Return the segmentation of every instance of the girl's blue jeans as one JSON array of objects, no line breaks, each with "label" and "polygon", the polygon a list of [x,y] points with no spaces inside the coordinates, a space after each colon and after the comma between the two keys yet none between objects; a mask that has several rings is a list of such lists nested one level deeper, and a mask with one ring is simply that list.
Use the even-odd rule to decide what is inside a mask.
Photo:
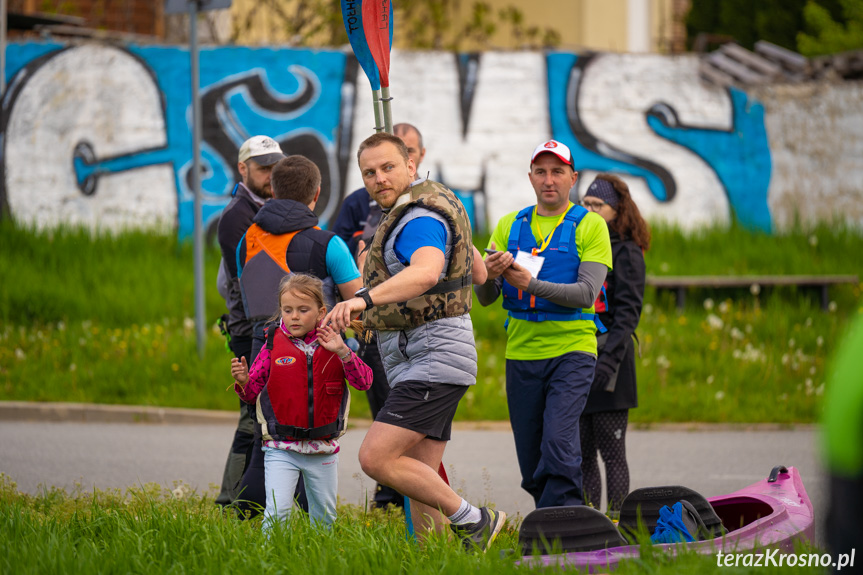
[{"label": "girl's blue jeans", "polygon": [[336,505],[338,485],[338,454],[310,455],[263,446],[266,501],[263,524],[264,532],[271,530],[275,521],[282,521],[289,517],[293,508],[295,488],[302,472],[309,505],[309,513],[312,521],[324,526],[330,526],[336,517]]}]

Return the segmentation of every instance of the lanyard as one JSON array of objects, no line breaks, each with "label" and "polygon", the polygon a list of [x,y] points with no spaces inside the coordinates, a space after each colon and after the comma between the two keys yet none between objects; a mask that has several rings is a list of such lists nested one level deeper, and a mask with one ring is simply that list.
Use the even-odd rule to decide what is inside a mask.
[{"label": "lanyard", "polygon": [[[572,204],[570,203],[567,208],[567,210],[563,212],[554,227],[541,243],[538,249],[534,248],[532,251],[532,255],[536,255],[547,248],[556,229],[561,225]],[[533,212],[532,222],[535,227],[537,237],[542,237],[542,233],[539,225],[537,211],[535,206]]]}]

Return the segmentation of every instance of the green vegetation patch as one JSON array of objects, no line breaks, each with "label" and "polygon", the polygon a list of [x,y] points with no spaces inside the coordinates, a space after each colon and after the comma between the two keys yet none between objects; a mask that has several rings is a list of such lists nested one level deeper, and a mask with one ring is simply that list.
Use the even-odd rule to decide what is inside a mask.
[{"label": "green vegetation patch", "polygon": [[[217,508],[209,494],[198,494],[181,483],[170,489],[149,484],[131,489],[68,493],[54,488],[33,496],[19,493],[7,476],[0,474],[0,533],[6,550],[0,559],[0,572],[24,575],[48,573],[281,573],[318,575],[351,573],[374,575],[390,573],[430,574],[451,573],[544,573],[573,572],[558,566],[534,570],[515,565],[520,557],[510,550],[518,549],[518,519],[508,522],[487,555],[466,552],[448,536],[432,536],[422,547],[406,537],[403,515],[398,511],[386,512],[345,505],[338,506],[338,517],[331,530],[315,529],[302,512],[295,512],[288,522],[273,531],[269,539],[262,534],[260,518],[240,522],[234,513]],[[615,573],[628,574],[730,572],[717,566],[714,555],[700,556],[682,549],[675,555],[642,542],[640,559],[623,562]],[[821,573],[819,569],[780,567],[732,569],[732,573]],[[822,552],[802,546],[797,553]]]},{"label": "green vegetation patch", "polygon": [[[20,227],[0,220],[0,274],[8,280],[0,283],[0,400],[61,401],[236,410],[237,404],[229,369],[231,355],[214,322],[226,310],[215,286],[219,254],[212,248],[206,254],[206,315],[208,319],[204,358],[198,359],[194,323],[192,247],[167,234],[133,232],[95,237],[78,229],[39,231]],[[818,292],[793,288],[690,291],[684,311],[677,311],[672,294],[648,289],[638,334],[640,355],[637,359],[640,407],[629,414],[632,421],[642,423],[673,421],[807,423],[816,421],[825,384],[825,369],[850,317],[858,311],[861,285],[832,286],[830,310],[822,312]],[[728,274],[862,274],[863,232],[839,226],[799,229],[772,236],[731,228],[710,228],[686,235],[677,228],[658,226],[646,258],[649,275]],[[508,418],[505,389],[505,312],[498,302],[486,308],[475,303],[472,313],[479,357],[478,380],[460,404],[457,420],[504,420]],[[353,390],[352,418],[370,416],[364,393]],[[488,238],[476,237],[475,244],[483,248]]]}]

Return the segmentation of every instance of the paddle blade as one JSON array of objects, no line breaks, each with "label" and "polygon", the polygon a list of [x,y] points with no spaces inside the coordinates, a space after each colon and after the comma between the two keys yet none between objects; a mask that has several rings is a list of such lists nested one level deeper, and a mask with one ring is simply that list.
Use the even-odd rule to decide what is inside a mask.
[{"label": "paddle blade", "polygon": [[[359,63],[370,82],[372,90],[379,90],[381,86],[378,68],[368,46],[363,25],[363,0],[341,0],[341,8],[343,20],[350,44]],[[375,0],[367,0],[367,3],[371,3]]]},{"label": "paddle blade", "polygon": [[392,18],[392,11],[391,0],[366,0],[362,7],[362,23],[367,45],[377,66],[382,87],[389,87],[389,76]]}]

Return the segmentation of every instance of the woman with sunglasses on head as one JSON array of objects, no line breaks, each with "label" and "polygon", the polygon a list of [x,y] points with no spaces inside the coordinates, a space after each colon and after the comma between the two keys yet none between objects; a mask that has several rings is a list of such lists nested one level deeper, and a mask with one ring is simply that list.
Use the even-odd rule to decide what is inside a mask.
[{"label": "woman with sunglasses on head", "polygon": [[628,410],[637,406],[634,334],[640,318],[645,284],[645,265],[643,253],[649,248],[650,230],[632,199],[627,185],[619,177],[600,173],[589,187],[581,203],[584,207],[601,215],[608,224],[611,242],[613,265],[606,278],[605,287],[607,304],[597,299],[596,310],[608,331],[598,335],[598,355],[594,380],[580,424],[584,497],[586,503],[599,509],[602,485],[597,458],[597,450],[602,457],[606,471],[608,515],[614,519],[618,518],[621,505],[629,490],[629,475],[625,447],[625,433],[628,422]]}]

